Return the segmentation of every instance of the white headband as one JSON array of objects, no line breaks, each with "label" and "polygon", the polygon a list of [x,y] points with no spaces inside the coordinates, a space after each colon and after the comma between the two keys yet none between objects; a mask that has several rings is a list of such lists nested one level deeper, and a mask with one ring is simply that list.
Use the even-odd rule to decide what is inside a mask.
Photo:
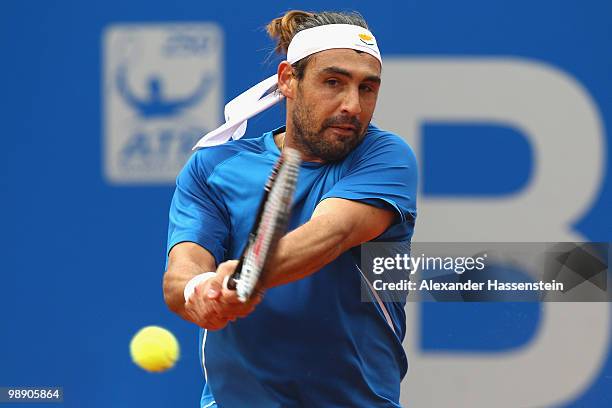
[{"label": "white headband", "polygon": [[299,31],[293,38],[288,48],[287,57],[287,61],[292,64],[308,56],[318,52],[331,49],[346,48],[353,49],[365,52],[373,56],[379,60],[382,66],[382,60],[374,37],[370,31],[359,26],[347,24],[330,24]]},{"label": "white headband", "polygon": [[[222,144],[230,140],[238,140],[245,134],[248,119],[269,108],[282,100],[284,96],[276,90],[278,79],[276,73],[241,94],[225,105],[224,114],[226,122],[216,129],[203,136],[192,149],[195,149]],[[287,55],[287,61],[292,64],[312,54],[326,50],[344,48],[365,52],[377,58],[382,66],[382,61],[375,38],[369,30],[358,26],[347,24],[330,24],[303,30],[296,34],[289,45]]]}]

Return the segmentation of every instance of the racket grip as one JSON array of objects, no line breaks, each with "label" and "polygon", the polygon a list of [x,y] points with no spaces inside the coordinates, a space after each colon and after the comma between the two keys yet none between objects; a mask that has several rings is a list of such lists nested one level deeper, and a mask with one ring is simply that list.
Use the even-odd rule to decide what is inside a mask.
[{"label": "racket grip", "polygon": [[235,291],[237,288],[237,283],[236,279],[232,276],[226,276],[224,280],[224,287],[229,290]]},{"label": "racket grip", "polygon": [[223,285],[226,289],[234,291],[238,290],[237,289],[237,281],[240,277],[240,273],[242,269],[244,260],[241,258],[234,272],[230,275],[225,277]]}]

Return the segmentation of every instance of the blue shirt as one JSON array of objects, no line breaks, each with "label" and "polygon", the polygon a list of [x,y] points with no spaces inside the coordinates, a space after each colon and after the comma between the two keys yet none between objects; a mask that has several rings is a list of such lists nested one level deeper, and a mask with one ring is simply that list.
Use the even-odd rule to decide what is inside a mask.
[{"label": "blue shirt", "polygon": [[[405,334],[404,302],[385,302],[391,323],[378,303],[361,301],[362,278],[359,268],[359,248],[353,248],[307,278],[267,290],[263,300],[252,314],[217,331],[200,331],[201,356],[206,381],[201,403],[202,408],[216,401],[220,407],[398,407],[400,382],[407,370],[407,360],[401,343]],[[170,212],[168,250],[182,241],[195,242],[208,250],[218,262],[239,258],[254,220],[265,182],[280,153],[273,137],[281,128],[254,139],[244,139],[196,151],[178,177]],[[377,207],[391,209],[396,213],[395,223],[376,239],[380,241],[410,242],[415,221],[417,172],[415,156],[410,147],[398,136],[370,125],[363,142],[341,161],[327,164],[304,162],[301,167],[289,229],[295,229],[309,220],[317,204],[327,198],[334,197],[360,201]]]}]

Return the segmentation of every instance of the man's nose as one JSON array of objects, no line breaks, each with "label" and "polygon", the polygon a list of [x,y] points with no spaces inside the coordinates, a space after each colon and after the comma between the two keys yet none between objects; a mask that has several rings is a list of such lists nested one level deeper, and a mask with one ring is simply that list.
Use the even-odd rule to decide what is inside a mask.
[{"label": "man's nose", "polygon": [[358,87],[351,87],[347,89],[343,96],[342,105],[342,113],[352,116],[357,115],[361,113],[361,107]]}]

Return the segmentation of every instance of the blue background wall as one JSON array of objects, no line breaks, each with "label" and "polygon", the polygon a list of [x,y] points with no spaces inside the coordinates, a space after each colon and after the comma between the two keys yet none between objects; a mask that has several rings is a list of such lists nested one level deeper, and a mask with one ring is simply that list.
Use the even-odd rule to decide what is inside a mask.
[{"label": "blue background wall", "polygon": [[[107,26],[118,23],[182,22],[216,22],[224,34],[224,99],[229,99],[275,70],[275,62],[263,63],[272,45],[261,28],[271,19],[287,9],[357,9],[365,15],[380,44],[384,56],[516,56],[542,61],[562,69],[582,84],[592,96],[603,119],[607,143],[605,157],[611,157],[612,89],[612,56],[610,52],[612,3],[604,1],[397,1],[357,2],[331,1],[245,3],[232,9],[227,2],[179,1],[73,1],[3,2],[0,6],[0,77],[2,81],[2,148],[0,154],[1,221],[5,232],[1,235],[2,261],[0,288],[0,385],[59,385],[65,388],[65,407],[195,406],[200,394],[201,374],[197,357],[197,330],[165,309],[161,291],[168,209],[173,189],[171,185],[112,185],[104,179],[102,147],[102,34]],[[508,335],[513,333],[519,343],[527,340],[538,318],[538,305],[479,305],[474,312],[485,318],[500,312],[499,307],[514,314],[513,322],[491,329],[485,346],[477,322],[461,326],[446,344],[441,339],[454,317],[430,304],[422,312],[434,322],[424,326],[422,348],[454,350],[486,348],[498,341],[501,348],[508,346]],[[162,375],[146,374],[131,363],[128,352],[129,339],[142,325],[157,324],[171,329],[180,340],[183,356],[176,368]],[[608,160],[598,198],[584,218],[576,222],[575,229],[592,241],[612,241],[612,173]],[[612,398],[612,358],[608,358],[595,382],[570,406],[608,406]],[[420,157],[426,187],[422,194],[462,194],[454,183],[446,183],[433,166]],[[249,123],[253,135],[283,122],[283,112],[276,109]],[[524,170],[508,183],[520,184],[530,169],[529,150],[518,143],[515,147],[522,157],[517,166]],[[492,189],[468,187],[468,194],[499,194]],[[433,144],[445,130],[431,128]]]}]

